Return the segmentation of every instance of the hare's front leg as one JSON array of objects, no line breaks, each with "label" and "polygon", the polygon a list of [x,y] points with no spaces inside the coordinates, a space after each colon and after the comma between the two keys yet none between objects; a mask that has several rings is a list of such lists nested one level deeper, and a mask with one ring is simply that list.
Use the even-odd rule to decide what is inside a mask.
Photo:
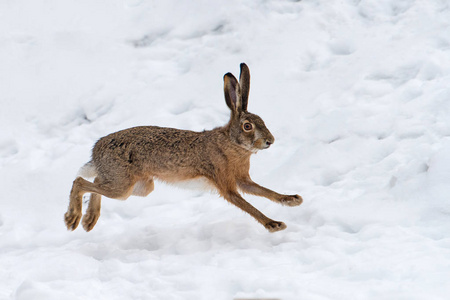
[{"label": "hare's front leg", "polygon": [[244,211],[248,213],[253,217],[267,229],[271,232],[275,232],[278,231],[283,230],[287,227],[283,222],[275,221],[267,217],[241,197],[238,192],[225,192],[224,195],[225,199],[240,208]]},{"label": "hare's front leg", "polygon": [[250,179],[246,179],[238,183],[241,190],[245,193],[261,196],[278,203],[289,206],[296,206],[300,205],[303,201],[302,197],[298,195],[285,195],[277,193],[271,190],[261,186],[254,182]]}]

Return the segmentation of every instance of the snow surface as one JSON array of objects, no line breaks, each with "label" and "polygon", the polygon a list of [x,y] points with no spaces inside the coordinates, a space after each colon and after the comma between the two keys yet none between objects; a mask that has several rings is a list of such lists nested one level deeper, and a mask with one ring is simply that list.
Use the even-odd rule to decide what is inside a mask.
[{"label": "snow surface", "polygon": [[[321,299],[448,299],[450,292],[450,183],[450,3],[445,0],[404,0],[204,1],[152,1],[134,0],[112,1],[0,0],[0,183],[0,299],[233,299],[238,298]],[[145,198],[132,197],[125,202],[103,198],[101,218],[92,232],[66,230],[63,220],[71,184],[79,168],[89,160],[91,147],[98,138],[117,130],[139,125],[154,125],[201,130],[223,125],[230,115],[223,98],[222,75],[230,71],[238,75],[240,62],[248,63],[252,76],[249,110],[261,116],[277,139],[273,147],[252,157],[252,177],[259,183],[282,193],[299,193],[305,200],[300,207],[283,207],[262,198],[245,197],[268,216],[287,223],[287,230],[271,234],[252,218],[212,193],[179,189],[157,182],[154,192]]]}]

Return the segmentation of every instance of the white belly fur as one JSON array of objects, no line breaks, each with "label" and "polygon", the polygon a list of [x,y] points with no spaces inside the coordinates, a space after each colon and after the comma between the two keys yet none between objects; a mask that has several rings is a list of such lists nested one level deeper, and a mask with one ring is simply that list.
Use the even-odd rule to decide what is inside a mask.
[{"label": "white belly fur", "polygon": [[163,181],[165,182],[180,188],[191,190],[199,190],[211,192],[217,192],[217,190],[213,184],[207,179],[203,177],[198,178],[186,180],[178,181]]}]

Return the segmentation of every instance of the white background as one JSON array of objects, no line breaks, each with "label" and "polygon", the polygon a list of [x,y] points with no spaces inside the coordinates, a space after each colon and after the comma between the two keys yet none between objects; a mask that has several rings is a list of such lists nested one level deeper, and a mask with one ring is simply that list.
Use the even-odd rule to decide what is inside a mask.
[{"label": "white background", "polygon": [[[450,292],[450,183],[450,9],[448,0],[388,0],[218,1],[118,1],[1,0],[0,6],[0,299],[226,299],[259,297],[285,299],[448,299]],[[305,203],[298,207],[283,207],[262,198],[245,197],[269,217],[287,223],[287,230],[271,234],[247,215],[213,193],[180,189],[157,182],[154,192],[145,198],[131,197],[125,202],[103,198],[101,218],[92,232],[67,232],[63,220],[71,184],[79,168],[90,159],[90,150],[97,139],[109,133],[136,125],[158,125],[194,130],[210,129],[225,124],[230,116],[223,97],[223,75],[229,71],[238,76],[240,62],[248,63],[252,76],[249,111],[260,115],[276,138],[274,146],[253,156],[251,174],[255,181],[279,192],[302,194]]]}]

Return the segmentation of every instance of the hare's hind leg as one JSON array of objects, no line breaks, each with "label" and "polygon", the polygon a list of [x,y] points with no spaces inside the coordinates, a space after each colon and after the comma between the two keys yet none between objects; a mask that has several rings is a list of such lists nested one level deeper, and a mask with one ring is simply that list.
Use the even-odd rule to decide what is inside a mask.
[{"label": "hare's hind leg", "polygon": [[[100,217],[101,201],[101,194],[91,193],[88,207],[85,215],[83,216],[82,221],[83,228],[88,232],[91,231],[97,222],[98,218]],[[94,181],[94,183],[98,183],[99,181],[97,177]]]},{"label": "hare's hind leg", "polygon": [[[88,232],[92,230],[96,224],[100,216],[101,202],[101,194],[91,193],[88,207],[86,213],[83,217],[82,222],[83,228]],[[133,195],[145,197],[154,190],[154,183],[152,178],[144,180],[140,180],[135,183],[133,187],[132,194]],[[93,182],[97,184],[101,183],[98,176]]]},{"label": "hare's hind leg", "polygon": [[[86,180],[80,177],[76,178],[73,184],[72,191],[71,191],[69,208],[65,216],[65,222],[68,229],[72,230],[76,229],[80,221],[82,214],[82,197],[84,193],[93,193],[105,196],[109,198],[125,200],[131,195],[135,182],[129,176],[125,176],[121,177],[116,177],[111,180],[99,180],[93,183]],[[99,198],[94,197],[94,201],[91,208],[94,211],[100,207]],[[88,219],[85,220],[88,224]],[[94,223],[92,227],[96,224]]]},{"label": "hare's hind leg", "polygon": [[66,227],[70,230],[75,230],[80,222],[82,214],[82,197],[84,193],[80,189],[79,179],[82,177],[78,177],[78,178],[74,180],[70,194],[70,199],[68,211],[65,214],[65,221]]},{"label": "hare's hind leg", "polygon": [[154,189],[154,181],[152,177],[146,179],[142,179],[136,182],[133,188],[132,195],[144,197],[151,193]]}]

